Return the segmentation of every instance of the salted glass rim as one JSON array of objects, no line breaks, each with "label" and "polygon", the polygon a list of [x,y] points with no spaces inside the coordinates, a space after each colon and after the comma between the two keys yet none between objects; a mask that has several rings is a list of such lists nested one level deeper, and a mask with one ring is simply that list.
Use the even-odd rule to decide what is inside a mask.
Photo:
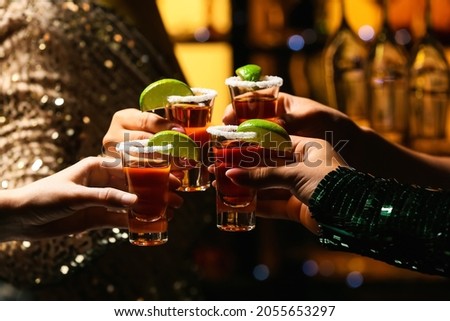
[{"label": "salted glass rim", "polygon": [[217,91],[213,89],[196,87],[191,88],[191,89],[194,94],[194,95],[183,96],[177,95],[171,95],[167,97],[167,101],[170,103],[183,102],[189,102],[200,103],[206,101],[208,101],[214,99],[217,95]]},{"label": "salted glass rim", "polygon": [[253,87],[264,88],[277,87],[275,86],[281,87],[283,83],[283,79],[281,77],[268,75],[262,77],[261,80],[257,81],[251,81],[243,80],[239,77],[238,76],[234,76],[226,78],[225,83],[226,85],[234,87]]},{"label": "salted glass rim", "polygon": [[214,136],[219,136],[224,137],[227,139],[239,139],[241,140],[252,139],[256,138],[257,134],[256,132],[237,132],[238,125],[217,125],[215,126],[209,126],[206,130],[208,133]]}]

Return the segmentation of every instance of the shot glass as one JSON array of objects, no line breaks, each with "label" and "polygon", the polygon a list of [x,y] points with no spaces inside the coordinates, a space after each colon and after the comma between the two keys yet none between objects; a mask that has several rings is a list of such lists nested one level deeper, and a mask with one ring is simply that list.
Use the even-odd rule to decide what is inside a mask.
[{"label": "shot glass", "polygon": [[210,175],[207,169],[208,163],[208,154],[210,137],[205,129],[210,125],[215,98],[217,95],[217,91],[211,89],[201,88],[191,88],[194,94],[193,96],[170,96],[167,98],[168,102],[165,109],[167,119],[183,126],[186,130],[186,134],[194,140],[200,148],[201,152],[201,162],[197,163],[195,167],[183,170],[183,177],[181,180],[182,185],[177,190],[187,192],[203,191],[210,187]]},{"label": "shot glass", "polygon": [[146,146],[148,140],[139,140],[133,141],[123,142],[117,145],[116,149],[120,152],[123,169],[125,175],[128,191],[137,195],[139,200],[128,210],[129,234],[129,240],[131,244],[142,246],[151,246],[165,244],[168,240],[168,220],[166,214],[166,210],[168,205],[169,191],[169,178],[171,166],[171,162],[170,145],[164,146],[154,146],[150,147]]},{"label": "shot glass", "polygon": [[211,135],[212,151],[212,156],[214,163],[214,171],[216,183],[216,194],[217,226],[220,230],[236,232],[241,231],[249,231],[255,228],[256,219],[255,215],[257,196],[256,190],[234,184],[226,175],[226,171],[232,168],[254,168],[262,165],[259,149],[259,144],[248,140],[257,137],[255,132],[236,133],[237,126],[230,125],[228,126],[212,126],[207,129]]},{"label": "shot glass", "polygon": [[245,120],[259,118],[259,119],[274,120],[277,116],[277,101],[280,88],[283,83],[283,79],[276,76],[265,76],[259,81],[243,81],[238,76],[226,78],[225,83],[228,87],[236,117],[237,125],[245,121]]}]

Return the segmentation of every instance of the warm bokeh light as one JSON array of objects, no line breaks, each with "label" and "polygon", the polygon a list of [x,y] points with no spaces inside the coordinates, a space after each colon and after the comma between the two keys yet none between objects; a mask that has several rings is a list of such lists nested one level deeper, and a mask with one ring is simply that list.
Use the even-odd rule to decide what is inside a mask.
[{"label": "warm bokeh light", "polygon": [[370,41],[374,39],[375,35],[375,31],[372,26],[368,25],[362,25],[358,30],[358,36],[364,41]]},{"label": "warm bokeh light", "polygon": [[165,26],[175,43],[175,53],[190,86],[197,87],[208,87],[216,89],[218,93],[215,103],[212,120],[214,124],[221,123],[223,110],[229,102],[229,94],[224,82],[227,77],[231,76],[233,72],[232,59],[232,49],[227,41],[215,41],[211,42],[212,32],[221,35],[227,34],[231,27],[231,5],[229,0],[156,0]]},{"label": "warm bokeh light", "polygon": [[[331,0],[314,2],[318,9],[316,13],[316,25],[310,29],[291,29],[287,26],[288,6],[289,1],[253,0],[247,2],[250,9],[245,17],[249,21],[245,46],[232,48],[229,39],[232,20],[230,0],[157,0],[164,23],[175,44],[175,52],[189,84],[195,87],[210,87],[216,89],[218,93],[213,114],[213,124],[220,124],[224,107],[230,102],[228,90],[223,81],[233,74],[233,51],[248,50],[250,62],[260,65],[267,74],[275,74],[292,79],[293,93],[324,101],[324,78],[319,50],[311,51],[306,50],[310,44],[320,45],[321,38],[324,34],[331,35],[338,29],[342,17],[341,0]],[[431,276],[397,268],[382,262],[347,253],[336,252],[313,248],[306,258],[302,259],[300,273],[304,276],[326,280],[340,280],[346,283],[349,288],[356,289],[374,281],[404,280],[441,281],[440,277]],[[423,11],[425,0],[396,0],[389,3],[389,22],[395,33],[397,41],[404,45],[411,45],[424,30]],[[367,0],[344,0],[346,18],[350,26],[369,47],[381,28],[382,9],[380,5],[381,1]],[[450,0],[432,0],[433,26],[442,33],[450,32]],[[255,280],[262,281],[272,278],[276,275],[276,270],[268,263],[254,266],[252,276]],[[224,272],[217,267],[216,262],[224,253],[207,252],[217,255],[214,264],[206,260],[203,267],[208,273],[210,279],[218,280],[231,271],[229,267]],[[289,70],[292,74],[282,74],[281,66],[286,66],[278,54],[287,47],[290,51]],[[450,48],[446,53],[450,58]]]},{"label": "warm bokeh light", "polygon": [[191,0],[187,1],[183,0],[158,0],[156,1],[166,28],[170,35],[175,36],[192,35],[199,29],[205,27],[213,27],[217,33],[224,34],[228,33],[231,27],[231,6],[229,0]]},{"label": "warm bokeh light", "polygon": [[[381,24],[381,11],[375,0],[344,0],[346,18],[350,26],[355,32],[364,26],[370,26],[377,32],[379,31]],[[342,11],[340,6],[341,0],[333,0],[327,2],[325,9],[327,13],[327,27],[330,33],[334,33],[339,26],[342,15]]]},{"label": "warm bokeh light", "polygon": [[195,43],[177,43],[175,47],[175,52],[184,73],[190,86],[197,87],[209,87],[218,91],[218,95],[215,101],[212,120],[213,124],[220,124],[224,108],[230,101],[228,90],[224,83],[225,79],[233,74],[232,60],[232,50],[229,44],[222,42],[215,42],[213,43],[205,43],[201,44]]}]

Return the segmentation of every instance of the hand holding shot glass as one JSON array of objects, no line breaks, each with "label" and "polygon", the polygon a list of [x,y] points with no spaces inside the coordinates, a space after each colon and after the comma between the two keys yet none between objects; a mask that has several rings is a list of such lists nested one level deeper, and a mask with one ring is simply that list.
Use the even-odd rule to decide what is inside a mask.
[{"label": "hand holding shot glass", "polygon": [[201,161],[194,167],[183,171],[182,184],[178,190],[187,192],[196,191],[203,191],[210,187],[210,176],[207,167],[209,144],[210,137],[205,129],[210,125],[215,96],[217,96],[217,91],[205,88],[191,88],[193,95],[180,96],[174,95],[167,97],[168,103],[165,108],[166,114],[166,119],[177,123],[183,126],[186,131],[186,134],[194,140],[200,148],[201,156]]},{"label": "hand holding shot glass", "polygon": [[257,119],[275,120],[277,116],[277,103],[279,91],[283,83],[283,79],[276,76],[261,76],[261,68],[253,64],[249,64],[236,69],[237,76],[230,77],[225,80],[225,84],[228,86],[233,106],[236,116],[236,123],[239,124],[249,119]]},{"label": "hand holding shot glass", "polygon": [[159,132],[149,139],[123,142],[117,145],[117,149],[120,154],[128,191],[138,196],[137,202],[128,210],[129,240],[133,245],[145,246],[162,245],[168,241],[168,218],[166,214],[169,197],[169,176],[173,167],[183,163],[183,168],[187,168],[191,163],[193,167],[199,160],[199,153],[197,145],[186,135],[175,131],[168,130]]},{"label": "hand holding shot glass", "polygon": [[171,160],[171,145],[163,146],[155,146],[151,147],[147,146],[147,140],[143,141],[133,141],[120,143],[116,148],[120,153],[128,191],[137,195],[139,200],[128,210],[129,232],[129,237],[130,243],[143,246],[158,245],[166,243],[168,239],[168,224],[166,215],[166,211],[168,203],[169,183],[169,179]]},{"label": "hand holding shot glass", "polygon": [[140,107],[142,111],[153,111],[157,109],[164,109],[166,119],[183,126],[188,136],[194,141],[200,149],[202,161],[197,163],[196,167],[191,167],[182,171],[181,185],[178,191],[188,192],[203,191],[210,187],[210,175],[207,169],[207,165],[209,145],[209,135],[206,131],[206,127],[210,126],[215,97],[218,95],[216,90],[205,88],[191,88],[183,82],[175,79],[165,78],[152,83],[144,89],[140,97]]},{"label": "hand holding shot glass", "polygon": [[226,175],[227,170],[234,168],[249,168],[272,166],[283,166],[293,161],[292,148],[292,143],[288,134],[282,127],[270,121],[258,119],[251,119],[239,125],[210,126],[207,130],[211,135],[212,153],[214,165],[216,196],[217,226],[220,230],[236,232],[253,230],[256,225],[256,209],[257,195],[256,190],[234,184]]}]

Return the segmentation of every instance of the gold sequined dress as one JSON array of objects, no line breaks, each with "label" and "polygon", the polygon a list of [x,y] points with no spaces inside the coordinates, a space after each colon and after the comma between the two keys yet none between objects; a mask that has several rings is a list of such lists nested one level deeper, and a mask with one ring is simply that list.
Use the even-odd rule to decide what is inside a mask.
[{"label": "gold sequined dress", "polygon": [[[184,78],[174,56],[161,51],[161,41],[153,43],[109,9],[95,5],[91,0],[0,0],[0,115],[1,189],[14,188],[51,174],[86,156],[100,154],[102,138],[109,126],[113,113],[119,109],[137,106],[138,95],[148,83],[164,77]],[[195,226],[202,226],[202,213],[196,214],[200,221],[185,219],[188,214],[181,212],[171,225],[172,233],[170,243],[160,248],[136,248],[127,243],[119,230],[103,230],[36,242],[7,242],[0,245],[0,299],[43,299],[47,300],[132,299],[186,299],[198,297],[199,293],[194,284],[195,272],[189,257],[190,244],[184,233]],[[156,4],[152,1],[155,11],[148,14],[150,23],[162,23],[156,9]]]}]

